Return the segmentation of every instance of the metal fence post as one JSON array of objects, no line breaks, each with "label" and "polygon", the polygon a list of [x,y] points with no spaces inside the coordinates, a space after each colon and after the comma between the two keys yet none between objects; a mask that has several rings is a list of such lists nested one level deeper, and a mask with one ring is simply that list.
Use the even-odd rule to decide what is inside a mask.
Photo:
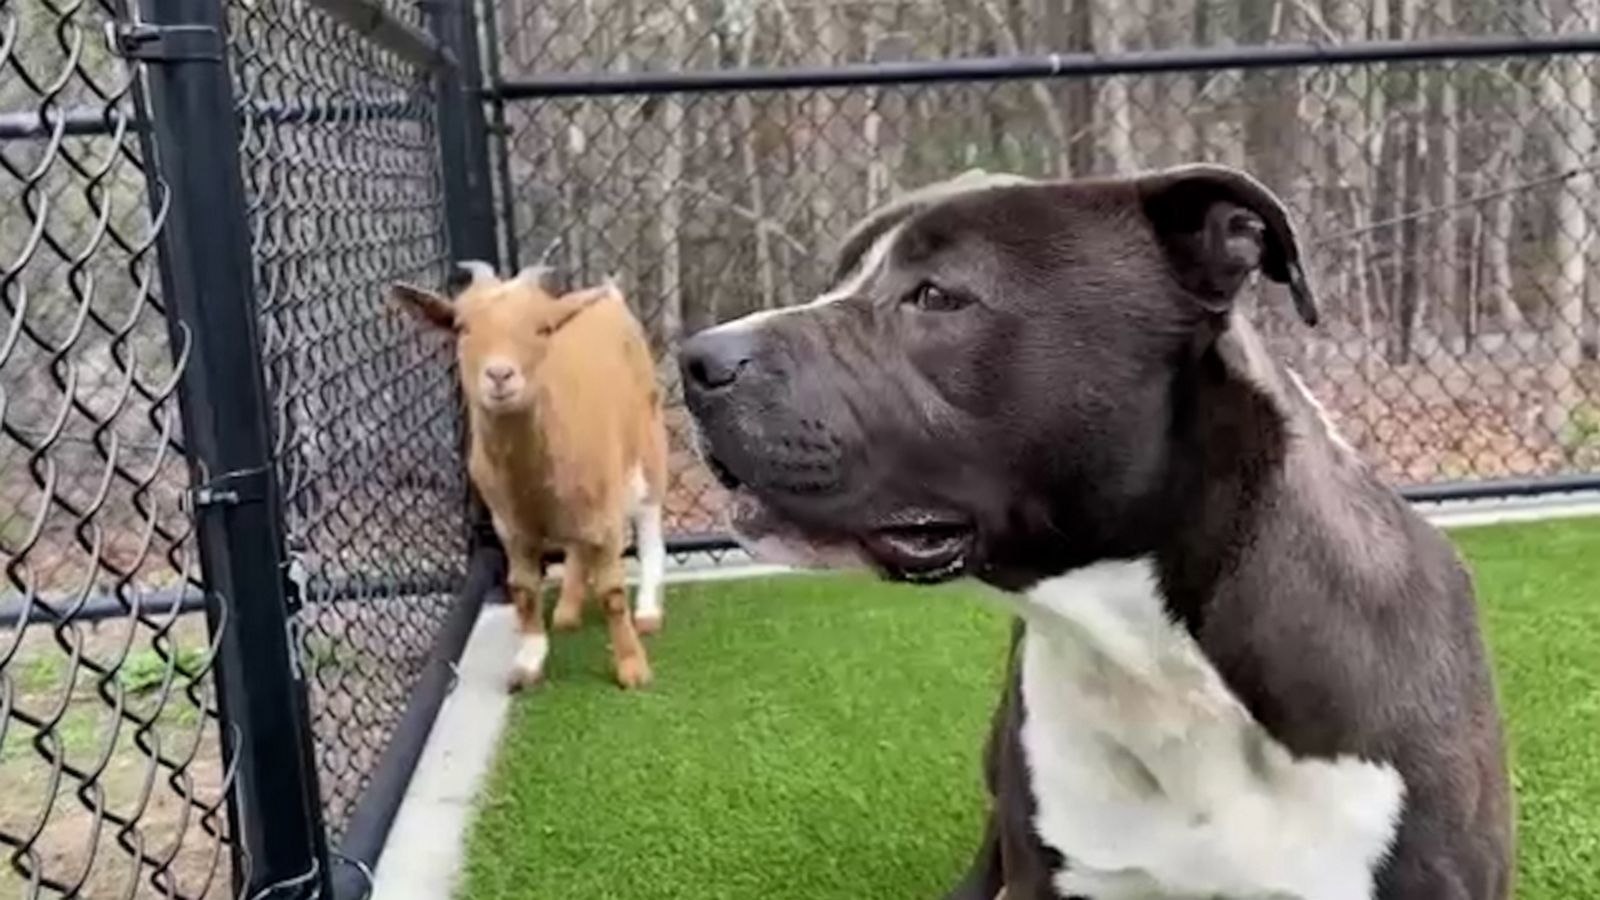
[{"label": "metal fence post", "polygon": [[[494,212],[493,184],[488,153],[488,129],[481,96],[483,88],[475,0],[430,0],[424,7],[429,17],[429,26],[436,39],[455,56],[456,66],[442,68],[437,86],[438,104],[437,130],[440,148],[451,261],[474,259],[500,266]],[[469,490],[467,517],[470,547],[499,547],[490,518],[476,490]],[[462,448],[466,449],[466,434],[462,434]]]},{"label": "metal fence post", "polygon": [[227,59],[225,8],[220,0],[140,0],[143,22],[119,28],[116,41],[124,56],[144,61],[152,128],[144,146],[160,177],[153,197],[157,214],[166,213],[160,244],[163,295],[177,345],[190,355],[182,385],[184,438],[194,478],[192,495],[202,562],[209,586],[208,613],[222,634],[217,674],[225,757],[236,767],[236,880],[245,897],[279,900],[326,895],[329,867],[307,705],[293,626],[299,603],[288,581],[281,500],[271,452],[270,407],[263,374],[246,200],[240,165],[240,125]]},{"label": "metal fence post", "polygon": [[482,80],[474,0],[430,0],[425,5],[432,34],[455,58],[457,65],[441,68],[438,83],[438,129],[452,260],[476,259],[498,264],[493,209],[493,193],[488,154],[488,131],[481,98]]}]

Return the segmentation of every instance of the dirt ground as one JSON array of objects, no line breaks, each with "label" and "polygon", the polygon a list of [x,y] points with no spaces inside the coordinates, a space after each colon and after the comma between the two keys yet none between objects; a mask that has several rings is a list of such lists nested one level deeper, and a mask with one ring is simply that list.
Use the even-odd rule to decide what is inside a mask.
[{"label": "dirt ground", "polygon": [[[92,626],[65,626],[58,635],[50,627],[30,627],[0,674],[0,706],[10,703],[15,713],[0,720],[0,832],[21,838],[37,832],[29,853],[10,855],[0,874],[0,895],[29,897],[27,871],[60,883],[84,885],[81,896],[157,898],[175,895],[208,900],[230,896],[230,852],[223,840],[206,830],[226,832],[225,811],[205,812],[221,802],[222,782],[217,726],[202,707],[213,705],[209,683],[194,685],[199,704],[184,690],[186,678],[176,674],[163,702],[160,685],[162,666],[149,647],[150,630],[121,621]],[[203,661],[206,644],[204,621],[189,615],[169,632],[179,661]],[[130,647],[119,673],[103,680],[84,663],[90,660],[111,666]],[[54,724],[42,733],[21,722],[18,713]],[[0,653],[19,640],[16,631],[0,631]],[[124,830],[110,820],[112,815],[130,821]]]}]

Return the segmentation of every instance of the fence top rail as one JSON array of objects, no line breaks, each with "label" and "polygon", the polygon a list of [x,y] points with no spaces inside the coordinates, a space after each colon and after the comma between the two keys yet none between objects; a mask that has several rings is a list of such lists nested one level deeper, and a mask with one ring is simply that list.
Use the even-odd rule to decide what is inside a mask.
[{"label": "fence top rail", "polygon": [[1143,50],[1109,54],[1075,53],[846,64],[837,66],[647,72],[566,72],[500,81],[483,92],[490,100],[521,100],[557,97],[790,90],[885,85],[1138,75],[1200,71],[1298,68],[1337,65],[1469,60],[1499,57],[1536,57],[1600,52],[1600,31],[1537,35],[1523,34],[1419,40],[1392,40],[1339,43],[1289,43],[1272,45]]},{"label": "fence top rail", "polygon": [[309,0],[310,4],[342,22],[368,40],[395,54],[413,65],[430,71],[457,67],[457,62],[452,52],[429,34],[400,19],[380,0]]}]

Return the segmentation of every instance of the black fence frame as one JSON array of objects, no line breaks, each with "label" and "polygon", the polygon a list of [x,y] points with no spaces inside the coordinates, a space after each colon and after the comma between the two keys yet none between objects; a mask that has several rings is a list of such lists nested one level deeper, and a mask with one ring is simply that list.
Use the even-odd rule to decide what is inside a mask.
[{"label": "black fence frame", "polygon": [[[289,575],[282,497],[271,456],[271,399],[264,377],[240,152],[240,117],[226,59],[225,10],[222,0],[139,0],[140,22],[125,21],[113,37],[121,55],[139,63],[146,77],[136,96],[134,123],[152,170],[151,203],[160,228],[161,275],[173,347],[189,354],[182,384],[182,410],[199,546],[210,593],[179,589],[153,599],[154,608],[204,609],[221,642],[217,672],[224,764],[234,775],[230,809],[236,895],[254,898],[359,897],[369,892],[371,875],[435,717],[454,680],[454,667],[483,603],[500,600],[505,561],[477,498],[462,519],[471,553],[452,610],[339,846],[330,846],[323,820],[295,618],[307,601]],[[778,91],[871,85],[1089,77],[1196,70],[1294,68],[1356,62],[1413,62],[1600,52],[1600,33],[1334,45],[1297,45],[867,64],[830,68],[571,74],[516,80],[501,78],[495,3],[485,0],[423,0],[425,30],[412,27],[378,0],[308,0],[370,41],[434,74],[449,257],[517,265],[505,118],[507,104],[547,98],[729,91]],[[1418,503],[1513,497],[1600,490],[1600,473],[1556,477],[1440,483],[1405,490]],[[715,553],[735,547],[726,534],[679,535],[667,542],[672,554]],[[36,117],[0,116],[0,139],[49,133]],[[111,131],[105,117],[69,111],[58,127],[84,135]],[[87,602],[78,618],[88,621],[127,614],[122,605]],[[491,142],[500,142],[499,169],[490,164]],[[286,111],[259,108],[252,113],[270,118]]]},{"label": "black fence frame", "polygon": [[[209,590],[173,589],[152,598],[152,609],[205,610],[212,632],[221,635],[216,675],[222,719],[223,765],[233,774],[229,813],[234,845],[234,895],[249,898],[358,897],[369,895],[374,867],[481,606],[503,581],[504,557],[475,495],[463,518],[470,550],[461,584],[427,586],[454,592],[456,600],[337,847],[330,846],[323,817],[296,617],[306,603],[360,595],[372,586],[352,580],[314,598],[302,597],[290,573],[282,494],[272,459],[271,399],[264,375],[240,149],[241,130],[236,91],[226,61],[226,7],[222,0],[139,0],[137,20],[129,14],[108,36],[119,54],[143,70],[132,122],[151,170],[151,204],[160,228],[160,269],[173,351],[187,354],[181,405],[199,550]],[[450,258],[497,261],[475,21],[471,0],[426,0],[426,31],[413,28],[377,0],[308,0],[361,36],[436,77],[438,134]],[[109,133],[114,126],[101,115],[71,111],[58,127],[29,116],[0,117],[0,137],[38,137],[54,126],[75,134]],[[91,598],[76,617],[87,622],[128,614],[111,598]],[[305,112],[254,107],[250,114],[272,120]],[[0,609],[0,620],[15,620],[11,610]]]}]

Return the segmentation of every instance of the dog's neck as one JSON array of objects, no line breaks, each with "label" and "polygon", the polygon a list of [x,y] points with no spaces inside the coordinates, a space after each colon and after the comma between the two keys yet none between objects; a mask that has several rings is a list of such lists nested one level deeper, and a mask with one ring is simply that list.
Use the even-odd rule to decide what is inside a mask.
[{"label": "dog's neck", "polygon": [[1247,560],[1257,535],[1287,515],[1337,519],[1340,500],[1327,479],[1359,474],[1360,462],[1342,443],[1294,374],[1270,357],[1256,332],[1240,319],[1178,374],[1174,384],[1173,454],[1166,482],[1153,511],[1150,533],[1157,536],[1154,549],[1171,612],[1192,630],[1199,628],[1217,584],[1232,569]]}]

